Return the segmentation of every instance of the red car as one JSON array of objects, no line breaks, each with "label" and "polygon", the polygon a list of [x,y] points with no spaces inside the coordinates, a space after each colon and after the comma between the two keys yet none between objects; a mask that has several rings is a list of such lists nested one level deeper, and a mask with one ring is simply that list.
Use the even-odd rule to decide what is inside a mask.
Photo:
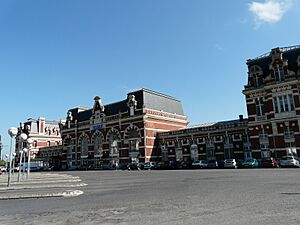
[{"label": "red car", "polygon": [[271,157],[272,158],[263,158],[261,161],[261,167],[266,168],[278,168],[279,166],[279,165],[278,161]]}]

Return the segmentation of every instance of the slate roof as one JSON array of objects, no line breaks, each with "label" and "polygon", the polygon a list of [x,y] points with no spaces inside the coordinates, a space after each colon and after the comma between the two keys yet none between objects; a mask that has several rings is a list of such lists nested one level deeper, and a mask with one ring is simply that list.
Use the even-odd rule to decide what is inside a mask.
[{"label": "slate roof", "polygon": [[[297,61],[297,57],[300,56],[300,45],[296,45],[296,46],[287,47],[283,47],[279,48],[281,50],[283,58],[288,60],[288,70],[294,71],[296,74],[298,69]],[[267,53],[253,59],[249,59],[247,60],[247,64],[249,68],[254,65],[257,65],[261,67],[265,76],[269,75],[269,64],[271,63],[272,59],[271,54],[270,56],[271,51]]]},{"label": "slate roof", "polygon": [[[146,108],[172,113],[180,115],[184,115],[184,114],[181,102],[175,98],[158,92],[153,91],[148,89],[143,88],[138,90],[134,91],[128,93],[126,99],[110,104],[104,105],[105,109],[104,112],[106,116],[116,115],[120,112],[128,112],[128,108],[127,104],[129,95],[134,95],[137,102],[137,109]],[[92,115],[92,108],[82,107],[78,107],[68,110],[72,112],[73,120],[77,119],[79,123],[83,121],[89,120]]]}]

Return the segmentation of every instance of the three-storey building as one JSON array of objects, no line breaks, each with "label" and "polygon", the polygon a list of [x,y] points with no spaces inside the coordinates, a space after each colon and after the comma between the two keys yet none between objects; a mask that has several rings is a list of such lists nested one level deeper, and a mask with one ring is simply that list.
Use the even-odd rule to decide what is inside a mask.
[{"label": "three-storey building", "polygon": [[247,60],[248,72],[248,83],[243,90],[246,100],[248,114],[249,136],[251,144],[253,158],[267,158],[272,157],[279,158],[288,154],[300,155],[300,103],[299,99],[300,83],[300,46],[294,46],[285,48],[274,48],[268,53],[259,57]]}]

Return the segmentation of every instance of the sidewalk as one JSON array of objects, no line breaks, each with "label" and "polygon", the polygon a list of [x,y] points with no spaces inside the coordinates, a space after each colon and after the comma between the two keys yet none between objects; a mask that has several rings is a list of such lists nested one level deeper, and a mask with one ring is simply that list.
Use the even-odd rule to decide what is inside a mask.
[{"label": "sidewalk", "polygon": [[77,196],[84,193],[77,189],[88,184],[83,183],[79,177],[72,176],[67,174],[58,173],[42,172],[34,172],[30,174],[29,180],[26,175],[21,175],[21,181],[17,183],[18,173],[12,174],[10,188],[7,187],[7,174],[0,175],[0,200],[16,199],[33,198],[38,198],[61,197],[66,197]]}]

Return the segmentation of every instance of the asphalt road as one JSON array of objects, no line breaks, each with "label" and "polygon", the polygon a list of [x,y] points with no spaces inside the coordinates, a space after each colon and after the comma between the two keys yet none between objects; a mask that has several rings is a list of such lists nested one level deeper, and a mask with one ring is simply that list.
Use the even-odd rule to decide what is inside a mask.
[{"label": "asphalt road", "polygon": [[300,169],[252,169],[242,170],[185,170],[163,171],[80,171],[68,172],[74,176],[78,176],[89,185],[81,188],[84,194],[76,197],[64,198],[9,200],[0,201],[0,225],[19,224],[44,224],[128,224],[132,225],[151,224],[199,224],[214,225],[241,224],[245,225],[261,224],[265,225],[300,224]]}]

